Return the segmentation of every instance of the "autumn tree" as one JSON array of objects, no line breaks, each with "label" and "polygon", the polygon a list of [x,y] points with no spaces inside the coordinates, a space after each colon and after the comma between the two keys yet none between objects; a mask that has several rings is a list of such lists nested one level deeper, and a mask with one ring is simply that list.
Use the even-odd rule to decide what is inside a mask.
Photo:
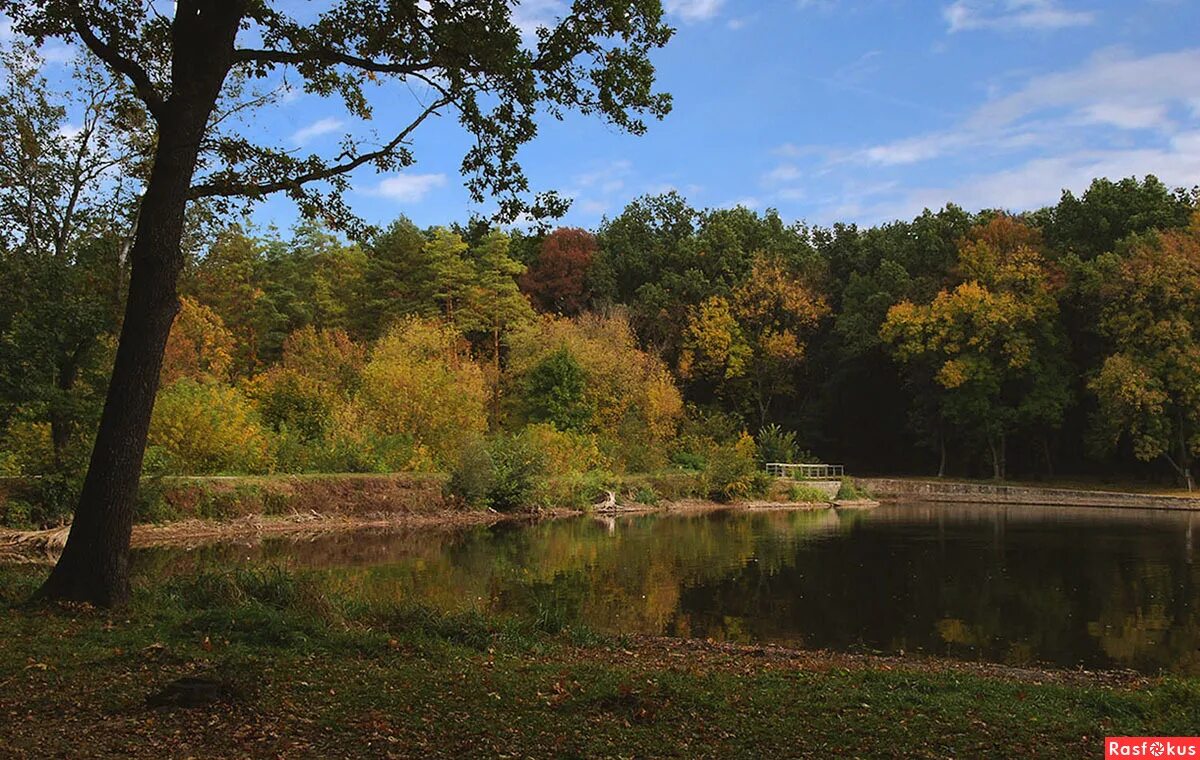
[{"label": "autumn tree", "polygon": [[558,228],[543,238],[536,258],[520,280],[521,289],[529,296],[538,312],[575,316],[585,309],[590,301],[589,270],[598,249],[596,237],[590,232],[577,228]]},{"label": "autumn tree", "polygon": [[[676,431],[683,414],[683,399],[663,361],[639,348],[627,319],[619,315],[607,316],[586,314],[574,319],[548,316],[514,331],[507,375],[514,402],[527,419],[550,421],[599,435],[615,458],[627,463],[660,452]],[[552,401],[541,394],[553,393]]]},{"label": "autumn tree", "polygon": [[978,433],[986,444],[995,479],[1005,478],[1008,438],[1018,430],[1049,429],[1058,424],[1069,399],[1063,335],[1058,320],[1057,277],[1042,255],[1040,233],[1017,220],[1001,215],[973,230],[960,244],[956,277],[958,284],[940,291],[930,302],[920,305],[906,300],[890,308],[880,333],[898,361],[918,372],[929,371],[940,388],[941,412],[962,431]]},{"label": "autumn tree", "polygon": [[[287,192],[308,216],[344,216],[338,197],[356,168],[403,169],[416,161],[407,141],[425,120],[453,109],[474,140],[461,165],[475,200],[496,195],[501,216],[511,219],[528,208],[537,217],[563,208],[558,198],[524,199],[528,183],[517,160],[517,148],[535,136],[537,112],[579,110],[636,133],[645,130],[640,114],[664,115],[670,98],[654,93],[649,51],[666,43],[670,36],[658,0],[580,0],[527,46],[514,22],[512,3],[489,0],[378,3],[334,2],[315,14],[293,15],[277,4],[239,0],[182,0],[167,17],[151,5],[53,0],[0,0],[0,11],[13,20],[14,29],[39,43],[54,37],[80,44],[130,86],[157,132],[130,255],[132,274],[108,397],[68,544],[42,592],[45,596],[120,605],[128,599],[127,559],[134,501],[163,351],[177,307],[177,280],[184,261],[180,247],[189,200],[260,199],[274,192]],[[396,86],[396,93],[422,92],[409,117],[372,142],[347,138],[333,158],[300,155],[253,142],[241,127],[265,98],[246,86],[280,81],[283,71],[295,74],[305,91],[340,97],[350,115],[366,120],[373,116],[364,85]]]},{"label": "autumn tree", "polygon": [[692,311],[685,333],[679,368],[684,377],[708,378],[716,382],[722,397],[742,396],[751,403],[761,426],[767,423],[773,402],[794,392],[794,372],[804,356],[807,337],[829,310],[825,300],[800,272],[786,264],[780,257],[759,253],[753,257],[750,270],[728,298],[714,295]]},{"label": "autumn tree", "polygon": [[398,436],[408,439],[433,466],[446,467],[453,462],[466,444],[481,436],[486,430],[486,386],[482,370],[471,359],[466,341],[454,326],[440,321],[410,318],[398,322],[373,348],[361,376],[361,384],[349,412],[359,430],[381,437]]},{"label": "autumn tree", "polygon": [[185,274],[181,287],[182,294],[213,309],[235,338],[233,369],[236,375],[249,375],[260,363],[260,353],[265,339],[278,329],[273,318],[275,313],[264,289],[263,243],[238,225],[232,225],[219,232],[204,254]]},{"label": "autumn tree", "polygon": [[1146,234],[1129,241],[1127,255],[1107,254],[1096,261],[1097,286],[1093,292],[1098,306],[1098,331],[1107,342],[1109,353],[1088,386],[1100,403],[1094,422],[1094,438],[1105,451],[1113,449],[1123,436],[1129,439],[1135,456],[1141,461],[1166,460],[1190,491],[1194,485],[1193,458],[1200,453],[1200,212],[1196,213],[1187,229]]},{"label": "autumn tree", "polygon": [[235,338],[215,311],[191,298],[185,297],[180,299],[180,311],[173,325],[166,345],[160,379],[161,384],[167,385],[183,378],[198,380],[211,378],[217,380],[228,381],[235,351]]}]

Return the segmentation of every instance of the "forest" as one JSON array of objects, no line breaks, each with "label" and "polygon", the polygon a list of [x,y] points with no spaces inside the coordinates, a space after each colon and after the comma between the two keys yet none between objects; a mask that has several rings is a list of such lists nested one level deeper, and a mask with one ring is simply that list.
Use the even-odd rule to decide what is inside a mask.
[{"label": "forest", "polygon": [[[1149,177],[1095,180],[1086,191],[1034,212],[968,211],[954,205],[878,226],[813,226],[744,207],[697,209],[676,192],[638,198],[594,229],[498,227],[474,218],[422,229],[401,215],[385,227],[339,226],[319,213],[285,231],[255,226],[233,206],[194,203],[189,213],[179,313],[171,329],[150,430],[145,475],[427,471],[452,472],[462,493],[501,507],[525,497],[495,486],[495,472],[531,469],[578,474],[712,470],[729,496],[747,487],[761,461],[842,462],[854,472],[1027,479],[1116,477],[1192,487],[1194,455],[1200,454],[1200,215],[1197,190],[1172,189]],[[5,519],[45,523],[70,511],[103,405],[129,278],[128,253],[138,198],[121,176],[137,176],[138,152],[113,150],[143,130],[115,87],[96,71],[80,71],[81,91],[59,97],[20,51],[7,56],[0,133],[21,135],[0,148],[0,476],[42,476],[43,513]],[[85,114],[81,128],[66,130],[67,112]]]}]

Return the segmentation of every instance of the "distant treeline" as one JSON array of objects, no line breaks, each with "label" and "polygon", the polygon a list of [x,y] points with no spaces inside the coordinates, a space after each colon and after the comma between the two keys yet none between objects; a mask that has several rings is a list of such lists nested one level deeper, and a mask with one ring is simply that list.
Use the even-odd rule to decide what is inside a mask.
[{"label": "distant treeline", "polygon": [[[229,226],[199,240],[184,278],[183,304],[167,353],[148,463],[176,471],[450,469],[470,439],[535,425],[573,457],[627,470],[696,465],[703,453],[694,441],[730,442],[747,430],[771,456],[815,457],[860,471],[1010,477],[1101,474],[1187,480],[1200,443],[1200,225],[1195,192],[1174,191],[1151,178],[1095,181],[1083,195],[1031,213],[967,212],[954,206],[878,227],[810,227],[744,208],[697,211],[676,194],[640,198],[593,232],[565,227],[541,234],[499,232],[481,223],[421,229],[403,218],[353,244],[310,222],[281,237]],[[16,475],[65,467],[85,457],[119,320],[125,266],[120,234],[102,229],[60,252],[10,237],[0,258],[0,469]]]}]

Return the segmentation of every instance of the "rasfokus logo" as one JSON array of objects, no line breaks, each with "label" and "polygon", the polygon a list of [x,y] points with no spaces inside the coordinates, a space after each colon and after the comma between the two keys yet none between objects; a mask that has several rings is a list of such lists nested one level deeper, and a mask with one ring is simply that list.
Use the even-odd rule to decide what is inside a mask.
[{"label": "rasfokus logo", "polygon": [[1200,760],[1200,737],[1106,737],[1105,742],[1105,760],[1112,758],[1196,758]]}]

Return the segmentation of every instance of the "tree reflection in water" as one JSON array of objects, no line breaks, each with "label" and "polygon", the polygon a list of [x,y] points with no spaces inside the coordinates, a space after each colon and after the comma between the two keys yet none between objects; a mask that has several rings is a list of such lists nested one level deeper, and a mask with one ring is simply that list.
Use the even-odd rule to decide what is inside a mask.
[{"label": "tree reflection in water", "polygon": [[142,550],[134,559],[139,573],[166,573],[246,563],[328,568],[339,592],[369,599],[414,600],[445,610],[468,608],[581,622],[603,631],[688,636],[747,642],[783,642],[844,650],[915,651],[1020,664],[1031,662],[1200,673],[1200,596],[1191,536],[1196,518],[1186,513],[965,505],[891,505],[868,512],[768,511],[559,520],[530,525],[502,524],[488,528],[337,533],[302,539],[275,538],[246,543]]}]

